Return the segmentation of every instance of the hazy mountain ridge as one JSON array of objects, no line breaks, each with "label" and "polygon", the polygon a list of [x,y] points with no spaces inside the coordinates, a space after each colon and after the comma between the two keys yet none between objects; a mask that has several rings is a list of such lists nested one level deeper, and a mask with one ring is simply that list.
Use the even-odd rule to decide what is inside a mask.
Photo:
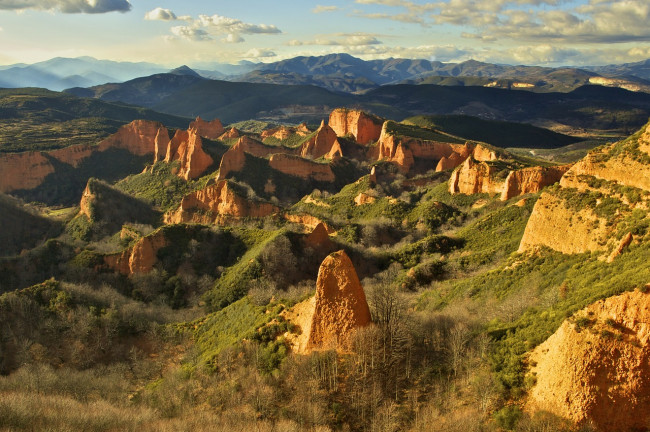
[{"label": "hazy mountain ridge", "polygon": [[[629,88],[638,91],[650,91],[650,70],[647,61],[619,65],[572,67],[551,67],[493,64],[470,60],[459,63],[445,63],[420,59],[407,59],[395,58],[366,61],[343,53],[320,56],[302,56],[270,63],[241,62],[235,65],[207,63],[192,69],[205,78],[250,82],[286,84],[307,84],[320,86],[334,91],[356,93],[383,85],[403,82],[426,83],[437,77],[461,77],[475,85],[486,85],[544,92],[553,91],[569,91],[589,82],[590,78],[606,78],[597,84]],[[113,82],[120,82],[157,73],[168,72],[170,68],[149,63],[116,62],[85,57],[73,58],[56,58],[31,65],[19,64],[0,67],[0,87],[42,87],[57,90],[73,87],[86,87]],[[493,79],[498,80],[511,80],[507,84],[486,80]],[[453,85],[453,81],[437,80]]]}]

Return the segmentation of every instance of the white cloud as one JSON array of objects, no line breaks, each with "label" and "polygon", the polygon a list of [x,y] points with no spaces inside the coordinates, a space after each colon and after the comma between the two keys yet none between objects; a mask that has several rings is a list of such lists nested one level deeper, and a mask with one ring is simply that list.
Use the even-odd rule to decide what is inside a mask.
[{"label": "white cloud", "polygon": [[132,6],[128,0],[0,0],[0,10],[24,10],[29,9],[53,11],[58,11],[64,13],[87,13],[91,14],[98,13],[104,13],[117,11],[124,12],[131,10]]},{"label": "white cloud", "polygon": [[354,0],[358,5],[372,5],[392,9],[387,12],[377,12],[355,11],[354,16],[372,19],[383,19],[432,26],[443,24],[463,26],[463,36],[479,39],[488,42],[503,38],[520,41],[524,40],[549,43],[556,41],[579,43],[613,43],[650,41],[650,2],[646,0],[589,0],[585,3],[565,0],[440,0],[421,4],[405,0]]},{"label": "white cloud", "polygon": [[245,41],[240,35],[232,33],[231,33],[227,35],[227,37],[222,39],[222,42],[229,43],[241,43]]},{"label": "white cloud", "polygon": [[245,53],[242,57],[248,59],[254,59],[274,57],[276,56],[276,53],[271,50],[267,49],[264,49],[254,48]]},{"label": "white cloud", "polygon": [[177,20],[177,17],[171,10],[158,7],[146,13],[144,17],[145,20],[151,20],[170,21]]},{"label": "white cloud", "polygon": [[195,28],[188,26],[175,26],[171,28],[172,34],[177,37],[180,38],[193,41],[206,41],[212,39],[208,33],[204,30]]},{"label": "white cloud", "polygon": [[[274,25],[260,24],[253,24],[244,22],[238,19],[217,15],[200,15],[196,19],[190,16],[182,16],[178,17],[167,9],[156,8],[148,13],[145,19],[161,19],[185,21],[188,25],[171,27],[172,37],[182,38],[187,40],[202,41],[215,39],[219,34],[224,36],[220,40],[225,43],[241,43],[245,41],[241,34],[278,34],[283,32]],[[146,18],[150,13],[152,18]]]},{"label": "white cloud", "polygon": [[340,9],[339,8],[338,6],[329,6],[317,5],[316,7],[312,9],[312,12],[316,14],[328,12],[332,12]]},{"label": "white cloud", "polygon": [[288,46],[331,46],[346,47],[359,46],[380,45],[384,43],[377,39],[376,35],[365,33],[334,33],[336,34],[325,35],[309,40],[292,40],[287,43]]},{"label": "white cloud", "polygon": [[216,14],[211,16],[204,15],[200,15],[196,23],[202,26],[221,33],[250,34],[278,34],[282,32],[275,25],[258,24],[260,25],[246,23],[238,19],[217,15]]}]

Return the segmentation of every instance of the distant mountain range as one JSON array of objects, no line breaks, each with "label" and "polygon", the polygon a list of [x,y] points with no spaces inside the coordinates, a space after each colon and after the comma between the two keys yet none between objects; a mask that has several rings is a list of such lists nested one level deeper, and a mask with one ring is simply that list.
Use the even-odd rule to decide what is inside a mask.
[{"label": "distant mountain range", "polygon": [[[650,60],[620,65],[552,68],[533,66],[516,66],[492,64],[471,60],[460,63],[445,63],[420,59],[392,59],[366,61],[346,54],[333,54],[324,56],[298,57],[272,63],[241,62],[235,66],[217,63],[205,64],[193,70],[184,65],[173,72],[229,81],[292,85],[312,85],[343,93],[362,93],[387,84],[432,84],[454,86],[481,86],[545,92],[554,91],[568,92],[586,84],[595,84],[637,91],[650,92]],[[20,64],[0,67],[0,87],[42,87],[54,90],[61,90],[74,87],[88,87],[109,83],[119,83],[141,77],[168,72],[170,68],[150,63],[116,62],[85,57],[73,58],[57,58],[30,65]]]},{"label": "distant mountain range", "polygon": [[288,85],[224,81],[202,78],[184,69],[181,74],[175,73],[157,74],[128,81],[121,84],[109,84],[86,88],[70,89],[66,91],[79,97],[96,98],[110,102],[120,102],[146,107],[161,112],[183,117],[219,118],[226,123],[255,119],[270,122],[320,122],[333,108],[341,106],[357,107],[387,118],[402,119],[413,115],[450,114],[468,115],[491,120],[522,122],[552,128],[570,134],[580,133],[580,129],[591,130],[608,130],[624,133],[645,123],[650,115],[650,94],[594,85],[583,86],[569,92],[542,93],[473,86],[448,86],[417,84],[384,85],[361,94],[334,92],[312,85]]}]

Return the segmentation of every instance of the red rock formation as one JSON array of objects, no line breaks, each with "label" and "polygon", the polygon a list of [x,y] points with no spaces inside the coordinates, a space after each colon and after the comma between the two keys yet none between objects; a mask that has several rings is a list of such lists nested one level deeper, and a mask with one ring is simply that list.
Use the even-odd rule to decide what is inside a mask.
[{"label": "red rock formation", "polygon": [[237,138],[241,137],[241,133],[237,128],[233,127],[227,131],[218,138],[223,139],[230,139]]},{"label": "red rock formation", "polygon": [[244,168],[245,160],[245,153],[248,153],[254,156],[263,158],[279,151],[278,147],[268,146],[247,136],[244,136],[239,139],[237,143],[226,152],[222,157],[220,164],[217,180],[224,180],[230,172],[236,172],[240,171]]},{"label": "red rock formation", "polygon": [[311,233],[305,237],[304,242],[307,247],[311,247],[312,249],[323,250],[334,250],[334,243],[330,240],[327,229],[323,223],[318,223]]},{"label": "red rock formation", "polygon": [[26,153],[8,154],[0,155],[0,192],[7,193],[15,190],[26,189],[31,189],[40,185],[47,176],[55,171],[54,167],[48,159],[40,152],[24,152]]},{"label": "red rock formation", "polygon": [[366,204],[370,204],[374,202],[375,202],[376,198],[367,194],[363,192],[361,192],[354,198],[354,202],[356,206],[358,206]]},{"label": "red rock formation", "polygon": [[268,216],[279,211],[277,207],[269,203],[251,201],[235,192],[227,180],[222,180],[203,189],[187,195],[182,199],[180,207],[175,211],[165,215],[165,223],[182,223],[186,222],[207,223],[216,223],[228,218],[243,218],[248,217],[259,218]]},{"label": "red rock formation", "polygon": [[302,225],[308,229],[312,230],[316,228],[320,223],[324,226],[329,234],[335,234],[336,231],[330,226],[326,223],[319,219],[314,216],[307,214],[295,214],[285,213],[283,216],[287,221],[301,225]]},{"label": "red rock formation", "polygon": [[93,153],[100,152],[115,148],[123,149],[140,156],[153,153],[157,145],[163,145],[168,137],[167,131],[160,123],[142,120],[136,120],[122,127],[114,134],[105,139],[95,146],[87,145],[80,145],[72,146],[47,152],[29,152],[14,154],[5,154],[0,157],[0,191],[5,193],[21,189],[31,189],[39,186],[47,176],[55,171],[54,166],[47,158],[53,158],[63,163],[76,167]]},{"label": "red rock formation", "polygon": [[303,144],[300,151],[300,155],[303,157],[309,157],[315,159],[328,155],[331,152],[334,145],[337,141],[337,134],[323,121],[313,137]]},{"label": "red rock formation", "polygon": [[647,408],[650,404],[650,306],[650,294],[634,291],[599,301],[574,315],[588,321],[587,327],[577,325],[575,318],[566,320],[556,332],[532,353],[529,363],[535,365],[530,372],[536,373],[536,384],[530,391],[526,409],[532,411],[545,410],[580,424],[592,422],[598,432],[614,432],[646,430],[648,423]]},{"label": "red rock formation", "polygon": [[[409,172],[415,162],[415,158],[438,160],[436,170],[439,171],[457,166],[468,158],[474,149],[474,146],[469,143],[462,144],[458,144],[424,140],[407,137],[397,136],[389,132],[389,122],[385,122],[378,142],[376,159],[389,161],[395,164],[401,172]],[[370,157],[376,156],[371,154]]]},{"label": "red rock formation", "polygon": [[501,193],[503,189],[504,181],[496,178],[497,168],[484,162],[479,162],[469,156],[465,162],[454,170],[449,181],[449,190],[451,194],[455,194],[460,193],[465,194],[488,193],[490,194]]},{"label": "red rock formation", "polygon": [[279,153],[281,154],[273,154],[269,160],[270,167],[285,174],[298,177],[305,179],[312,179],[316,181],[329,182],[333,182],[335,177],[329,164],[324,164],[311,161],[297,156]]},{"label": "red rock formation", "polygon": [[321,265],[319,270],[315,298],[315,306],[308,338],[308,349],[316,349],[345,348],[350,341],[350,337],[355,329],[369,325],[371,321],[370,313],[364,292],[352,263],[344,251],[338,251],[328,256]]},{"label": "red rock formation", "polygon": [[216,118],[210,122],[204,121],[199,115],[196,120],[190,123],[189,129],[194,129],[199,136],[209,139],[214,140],[218,139],[225,131],[222,124],[220,120]]},{"label": "red rock formation", "polygon": [[108,255],[104,257],[105,264],[110,268],[125,275],[130,275],[138,273],[149,273],[153,268],[157,261],[157,251],[169,244],[163,231],[159,230],[148,236],[143,237],[131,248],[117,254]]},{"label": "red rock formation", "polygon": [[561,178],[569,169],[572,165],[563,165],[565,166],[543,167],[532,167],[510,172],[506,178],[501,197],[501,200],[505,201],[513,197],[529,193],[534,193],[538,192],[545,187],[558,182]]},{"label": "red rock formation", "polygon": [[364,145],[378,140],[382,130],[382,125],[383,121],[377,117],[371,116],[361,111],[341,108],[334,109],[329,117],[328,125],[333,129],[337,136],[343,136],[351,134],[358,143]]},{"label": "red rock formation", "polygon": [[169,143],[165,158],[165,162],[170,162],[175,160],[179,160],[181,165],[178,176],[186,180],[198,178],[210,166],[214,163],[213,159],[202,149],[202,140],[196,129],[191,128],[186,131],[182,130],[178,130],[175,135]]}]

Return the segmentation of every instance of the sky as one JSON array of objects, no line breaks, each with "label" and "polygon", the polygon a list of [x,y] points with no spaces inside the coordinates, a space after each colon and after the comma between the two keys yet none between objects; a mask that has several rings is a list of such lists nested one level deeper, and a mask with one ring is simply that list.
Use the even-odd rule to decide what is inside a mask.
[{"label": "sky", "polygon": [[456,62],[472,59],[495,63],[558,66],[597,65],[640,61],[650,58],[650,0],[441,0],[432,2],[413,0],[353,0],[349,1],[261,0],[0,0],[0,64],[33,63],[55,57],[91,56],[96,58],[120,61],[144,61],[174,67],[185,64],[191,67],[205,67],[215,63],[237,63],[241,61],[271,62],[302,55],[320,55],[344,52],[367,60],[392,57],[411,58]]}]

